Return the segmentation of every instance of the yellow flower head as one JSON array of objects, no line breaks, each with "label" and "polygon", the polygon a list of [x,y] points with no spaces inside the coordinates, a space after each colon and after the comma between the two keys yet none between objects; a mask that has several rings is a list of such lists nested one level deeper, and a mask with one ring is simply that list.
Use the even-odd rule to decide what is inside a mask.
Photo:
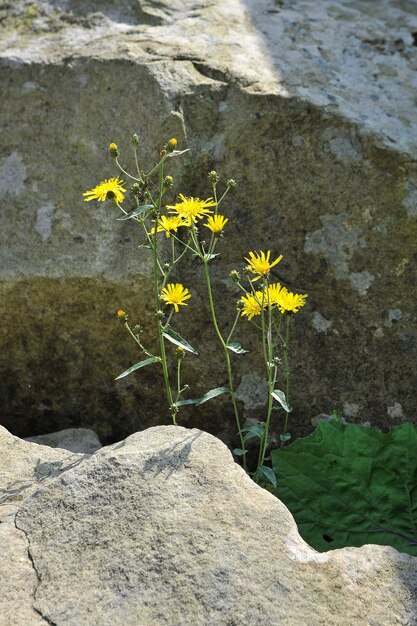
[{"label": "yellow flower head", "polygon": [[109,146],[109,152],[111,157],[113,158],[117,158],[119,155],[118,147],[116,143],[110,143]]},{"label": "yellow flower head", "polygon": [[181,284],[177,283],[175,284],[171,283],[166,286],[166,288],[162,289],[161,298],[163,300],[174,307],[175,312],[179,312],[179,305],[187,306],[186,300],[190,298],[191,296],[188,289]]},{"label": "yellow flower head", "polygon": [[268,286],[268,291],[267,300],[269,300],[270,307],[271,306],[275,305],[279,306],[280,302],[281,292],[286,291],[285,287],[282,287],[280,283],[274,283],[269,285]]},{"label": "yellow flower head", "polygon": [[260,253],[254,252],[249,252],[249,258],[244,258],[248,263],[248,270],[253,273],[258,275],[252,279],[252,282],[258,280],[263,277],[267,277],[272,267],[276,265],[283,258],[281,254],[277,259],[272,262],[269,261],[271,252],[267,250],[266,254],[261,251]]},{"label": "yellow flower head", "polygon": [[229,220],[222,215],[216,214],[218,215],[208,216],[207,223],[203,225],[210,229],[215,235],[219,236],[222,232],[224,227]]},{"label": "yellow flower head", "polygon": [[91,190],[83,193],[84,201],[88,201],[96,199],[99,201],[104,201],[107,199],[112,199],[119,203],[123,202],[124,198],[124,193],[126,190],[123,186],[125,183],[117,177],[104,180],[98,185]]},{"label": "yellow flower head", "polygon": [[199,218],[203,218],[204,216],[213,212],[208,208],[216,205],[212,198],[206,200],[202,200],[198,198],[190,197],[186,197],[182,194],[178,194],[181,202],[174,205],[168,205],[167,207],[170,211],[183,219],[185,225],[189,226]]},{"label": "yellow flower head", "polygon": [[309,294],[296,294],[287,290],[288,289],[283,288],[279,295],[278,309],[283,313],[288,312],[292,313],[296,313],[301,307],[305,305],[305,301]]},{"label": "yellow flower head", "polygon": [[177,143],[177,139],[176,138],[172,138],[167,142],[166,147],[167,151],[170,152],[174,151],[176,147]]},{"label": "yellow flower head", "polygon": [[[160,216],[159,221],[157,228],[157,232],[165,232],[167,238],[170,238],[171,234],[171,231],[177,232],[178,228],[184,225],[184,222],[181,217],[177,216],[166,216],[162,215],[164,216]],[[155,233],[155,226],[150,231],[152,235]]]},{"label": "yellow flower head", "polygon": [[257,291],[255,296],[251,294],[247,294],[240,299],[241,304],[243,305],[241,309],[241,316],[247,316],[250,321],[255,315],[260,315],[262,310],[262,292]]}]

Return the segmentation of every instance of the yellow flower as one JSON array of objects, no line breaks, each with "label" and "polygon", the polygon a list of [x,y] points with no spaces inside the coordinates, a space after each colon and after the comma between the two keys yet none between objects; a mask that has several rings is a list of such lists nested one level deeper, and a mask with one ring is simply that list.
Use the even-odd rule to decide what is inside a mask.
[{"label": "yellow flower", "polygon": [[[159,221],[157,228],[157,232],[165,232],[167,238],[170,238],[171,234],[171,231],[177,232],[178,228],[184,225],[184,222],[181,217],[177,216],[161,216],[158,221]],[[155,226],[150,231],[152,235],[155,233]]]},{"label": "yellow flower", "polygon": [[177,139],[175,138],[173,138],[169,140],[166,145],[166,150],[170,153],[174,151],[176,147],[177,143]]},{"label": "yellow flower", "polygon": [[161,295],[161,299],[172,305],[174,308],[175,312],[179,312],[179,305],[187,306],[189,304],[184,302],[191,297],[189,290],[182,285],[178,283],[174,284],[170,283],[162,291]]},{"label": "yellow flower", "polygon": [[281,292],[286,291],[285,287],[282,287],[280,283],[274,283],[269,285],[268,286],[268,291],[267,300],[269,300],[270,307],[271,306],[275,305],[279,306],[280,302]]},{"label": "yellow flower", "polygon": [[272,267],[276,265],[283,257],[281,255],[271,263],[269,260],[271,252],[268,250],[266,254],[261,251],[260,253],[254,252],[249,252],[249,258],[244,258],[248,263],[248,270],[253,273],[258,275],[252,279],[252,282],[258,280],[262,277],[267,277]]},{"label": "yellow flower", "polygon": [[221,234],[224,227],[229,220],[222,215],[216,214],[218,215],[208,216],[207,223],[203,225],[210,229],[214,234],[219,236]]},{"label": "yellow flower", "polygon": [[190,197],[186,198],[183,194],[179,194],[181,202],[174,205],[168,205],[167,207],[170,211],[183,219],[185,225],[189,226],[199,218],[201,218],[213,212],[208,208],[216,205],[212,198],[206,200],[202,200],[198,198]]},{"label": "yellow flower", "polygon": [[241,311],[241,316],[247,316],[250,321],[255,315],[260,315],[262,310],[262,292],[257,291],[255,296],[251,294],[247,294],[240,299],[241,304],[243,305]]},{"label": "yellow flower", "polygon": [[126,190],[123,186],[125,183],[117,177],[104,180],[98,185],[91,190],[83,193],[83,196],[89,196],[84,198],[84,201],[88,201],[96,199],[99,201],[104,201],[107,199],[112,199],[119,203],[123,202],[124,198],[124,193]]},{"label": "yellow flower", "polygon": [[116,143],[110,143],[109,146],[109,152],[111,157],[113,158],[117,158],[119,155],[118,147]]},{"label": "yellow flower", "polygon": [[308,296],[308,294],[298,294],[288,291],[285,287],[280,291],[279,298],[278,307],[282,314],[286,312],[296,313],[301,307],[305,305],[305,300]]}]

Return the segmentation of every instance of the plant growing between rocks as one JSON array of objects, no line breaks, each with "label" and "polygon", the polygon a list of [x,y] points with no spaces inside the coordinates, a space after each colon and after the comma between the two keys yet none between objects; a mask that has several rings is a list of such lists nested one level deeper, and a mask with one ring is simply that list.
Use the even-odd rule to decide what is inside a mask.
[{"label": "plant growing between rocks", "polygon": [[[152,350],[144,344],[141,324],[130,326],[128,313],[119,308],[116,314],[144,357],[119,375],[116,381],[144,367],[154,364],[161,366],[168,406],[172,421],[175,426],[182,406],[189,405],[200,405],[222,394],[230,394],[240,446],[234,450],[235,455],[241,458],[243,466],[247,471],[247,443],[251,440],[259,440],[259,452],[256,466],[251,473],[256,483],[277,485],[274,471],[266,465],[272,414],[274,409],[281,408],[286,412],[280,445],[289,440],[288,417],[291,411],[290,400],[289,340],[292,316],[306,303],[307,294],[293,293],[279,283],[271,281],[270,270],[282,260],[282,255],[271,259],[271,251],[250,251],[245,259],[247,263],[242,272],[232,270],[230,277],[240,293],[234,322],[229,333],[222,332],[211,284],[210,265],[219,254],[218,247],[229,221],[227,216],[219,212],[222,202],[236,183],[233,179],[228,180],[223,191],[219,193],[219,175],[213,170],[208,175],[212,195],[205,200],[180,193],[177,202],[166,204],[165,197],[173,189],[174,179],[165,171],[170,159],[181,156],[186,150],[177,150],[177,139],[170,139],[160,152],[160,160],[147,171],[141,168],[138,155],[139,138],[135,133],[131,138],[135,168],[132,175],[119,162],[119,150],[115,143],[110,143],[109,152],[125,181],[119,176],[107,179],[83,194],[85,201],[111,201],[123,214],[118,220],[134,220],[145,237],[140,247],[151,253],[153,269],[153,308],[158,350]],[[175,317],[183,307],[191,304],[192,290],[172,277],[187,252],[203,265],[211,318],[227,367],[228,385],[212,388],[199,398],[184,397],[190,387],[183,382],[183,362],[186,352],[198,356],[197,350],[175,330]],[[246,351],[234,337],[239,321],[244,317],[259,330],[261,352],[268,384],[267,410],[265,420],[244,429],[236,399],[231,354],[243,355]],[[174,367],[168,357],[168,344],[176,346]],[[134,201],[133,207],[126,208],[127,180],[130,185],[129,191]],[[164,236],[170,243],[169,255],[159,239]],[[283,375],[285,391],[277,388],[280,371]]]}]

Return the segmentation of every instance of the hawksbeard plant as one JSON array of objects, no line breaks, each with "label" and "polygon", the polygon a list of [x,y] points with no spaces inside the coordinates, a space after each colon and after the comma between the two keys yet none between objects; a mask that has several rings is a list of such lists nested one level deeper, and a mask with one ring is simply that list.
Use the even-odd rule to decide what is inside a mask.
[{"label": "hawksbeard plant", "polygon": [[[148,365],[155,364],[161,367],[167,401],[173,424],[177,424],[179,410],[185,405],[199,405],[222,394],[230,395],[240,446],[233,451],[247,471],[248,441],[259,440],[259,451],[256,465],[251,474],[258,483],[276,485],[275,473],[266,465],[272,414],[275,409],[283,409],[285,413],[281,437],[281,446],[289,439],[288,416],[291,411],[290,393],[289,344],[292,318],[306,302],[307,294],[296,294],[271,279],[271,271],[282,259],[282,254],[271,259],[271,251],[250,251],[245,259],[247,264],[240,273],[234,269],[229,275],[240,295],[234,320],[230,332],[225,332],[217,314],[210,273],[210,264],[219,255],[218,247],[228,227],[229,218],[221,212],[222,202],[236,183],[233,179],[228,180],[223,192],[219,193],[219,177],[214,170],[208,174],[211,196],[205,200],[180,193],[176,201],[166,204],[165,198],[168,193],[172,195],[173,178],[165,172],[169,160],[186,152],[177,150],[177,139],[170,139],[160,152],[160,160],[147,171],[140,167],[138,155],[139,138],[135,133],[131,139],[135,166],[134,173],[129,172],[120,165],[118,146],[111,142],[109,152],[120,173],[118,177],[109,178],[83,194],[85,201],[110,201],[123,215],[117,219],[124,221],[134,220],[145,238],[140,247],[148,251],[152,258],[153,274],[153,309],[158,349],[152,349],[144,345],[142,325],[131,326],[127,313],[119,308],[116,314],[144,357],[119,375],[116,381]],[[214,388],[198,399],[184,397],[189,388],[182,380],[182,364],[186,353],[198,354],[194,347],[175,330],[175,318],[185,306],[192,305],[192,291],[175,278],[180,262],[187,253],[203,265],[208,301],[212,322],[225,359],[228,385]],[[247,352],[234,338],[239,322],[244,318],[259,331],[261,352],[268,386],[266,417],[255,426],[244,428],[236,399],[231,354],[243,354]],[[169,358],[168,345],[175,345],[175,359]],[[276,388],[282,374],[284,390]],[[162,245],[161,237],[169,241],[170,246]],[[127,199],[128,192],[133,201],[133,207]]]}]

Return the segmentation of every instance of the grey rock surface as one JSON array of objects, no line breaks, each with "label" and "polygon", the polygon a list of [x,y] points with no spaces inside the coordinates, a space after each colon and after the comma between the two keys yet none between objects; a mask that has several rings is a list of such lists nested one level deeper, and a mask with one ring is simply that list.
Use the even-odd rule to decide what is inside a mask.
[{"label": "grey rock surface", "polygon": [[[291,626],[324,624],[347,625],[411,626],[416,620],[417,578],[415,559],[387,547],[369,546],[320,554],[308,547],[298,534],[293,518],[279,500],[254,484],[237,464],[224,444],[201,430],[157,426],[90,455],[76,455],[20,441],[4,429],[0,431],[1,485],[8,504],[8,517],[3,519],[0,536],[3,568],[0,626],[37,624],[138,626],[202,624],[247,626],[285,623]],[[55,469],[41,478],[35,469],[41,464]],[[21,481],[27,489],[17,494],[15,481]]]},{"label": "grey rock surface", "polygon": [[[120,305],[147,328],[153,325],[146,298],[151,287],[149,258],[136,249],[141,240],[133,225],[117,222],[111,207],[83,203],[81,193],[115,172],[106,145],[116,140],[127,167],[131,132],[139,132],[143,148],[141,156],[148,166],[166,139],[173,136],[190,152],[172,166],[175,184],[171,200],[179,193],[208,197],[207,172],[213,168],[240,183],[224,207],[230,219],[220,258],[213,263],[215,295],[222,308],[224,327],[232,322],[237,295],[227,278],[230,269],[240,269],[249,250],[270,249],[285,256],[275,276],[293,290],[310,294],[307,307],[297,315],[292,350],[293,392],[292,435],[308,434],[312,416],[348,405],[357,407],[357,418],[385,428],[415,416],[417,376],[416,274],[417,194],[415,87],[417,83],[416,4],[411,0],[338,0],[212,0],[118,0],[18,0],[1,8],[0,65],[3,93],[0,121],[4,145],[0,158],[0,203],[3,245],[0,252],[1,372],[0,414],[6,427],[23,436],[81,425],[95,430],[103,442],[122,439],[131,432],[152,425],[155,415],[168,420],[162,397],[153,393],[161,384],[160,372],[150,368],[115,384],[114,377],[139,359],[134,346],[113,318]],[[199,268],[185,264],[176,278],[193,286],[193,299],[177,323],[190,342],[198,337],[201,358],[186,361],[195,398],[226,381],[225,368],[220,364]],[[179,420],[186,425],[203,427],[231,441],[235,432],[231,408],[223,401],[214,418],[211,408],[197,414],[185,408]],[[262,377],[256,337],[246,324],[238,333],[251,353],[237,359],[237,388]],[[258,400],[252,403],[242,391],[244,417],[264,418]]]},{"label": "grey rock surface", "polygon": [[102,447],[101,443],[96,433],[90,429],[76,428],[72,428],[57,432],[25,438],[25,440],[34,443],[55,448],[62,448],[75,453],[79,453],[90,454],[95,452]]}]

